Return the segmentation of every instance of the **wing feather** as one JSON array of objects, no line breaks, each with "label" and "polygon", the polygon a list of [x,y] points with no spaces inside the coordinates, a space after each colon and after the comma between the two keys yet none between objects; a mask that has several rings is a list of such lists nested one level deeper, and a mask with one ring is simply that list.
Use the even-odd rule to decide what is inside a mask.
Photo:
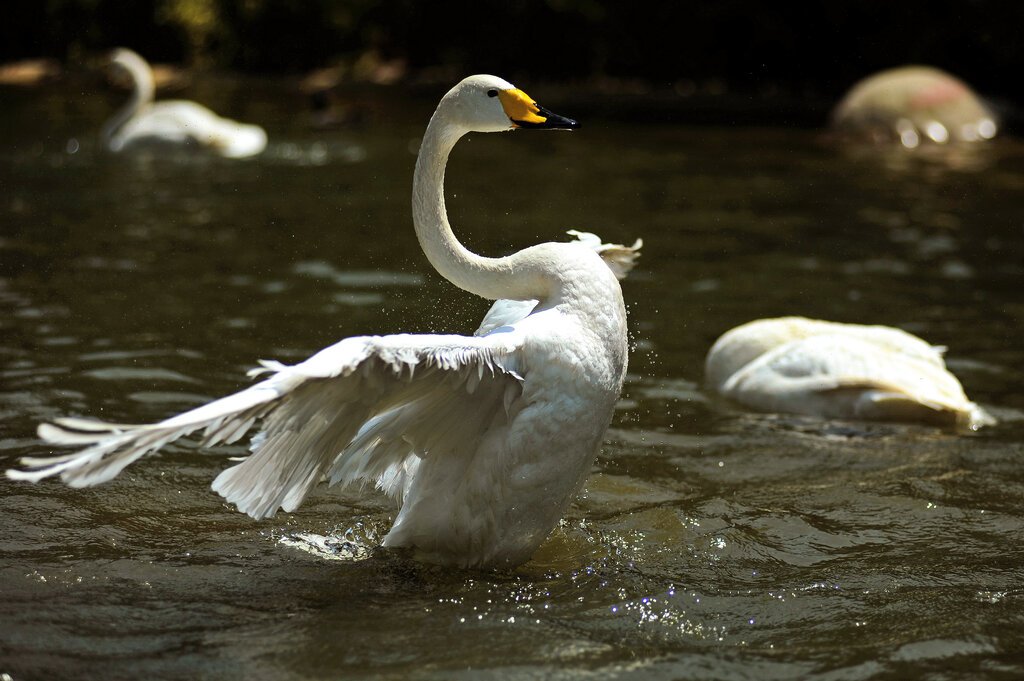
[{"label": "wing feather", "polygon": [[83,419],[59,419],[39,426],[39,436],[53,444],[87,446],[74,454],[43,458],[24,458],[21,462],[28,470],[9,470],[9,478],[36,481],[56,474],[75,487],[95,485],[115,477],[128,464],[179,438],[202,430],[202,445],[237,442],[259,422],[260,434],[253,438],[250,455],[216,477],[212,488],[254,518],[270,517],[280,508],[293,511],[326,474],[331,483],[370,480],[400,499],[416,467],[415,459],[456,442],[479,440],[500,413],[506,420],[523,381],[517,374],[520,338],[514,333],[482,338],[451,335],[399,335],[348,338],[293,366],[267,361],[255,373],[271,372],[269,377],[246,389],[152,425],[109,424]]}]

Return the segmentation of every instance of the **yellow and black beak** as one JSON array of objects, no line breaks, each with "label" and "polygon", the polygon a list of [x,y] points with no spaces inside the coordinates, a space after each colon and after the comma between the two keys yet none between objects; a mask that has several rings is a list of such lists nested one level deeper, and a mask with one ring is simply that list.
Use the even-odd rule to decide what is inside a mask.
[{"label": "yellow and black beak", "polygon": [[574,120],[555,114],[537,105],[535,101],[524,92],[518,89],[498,90],[498,97],[505,111],[515,128],[571,130],[579,127],[579,123]]}]

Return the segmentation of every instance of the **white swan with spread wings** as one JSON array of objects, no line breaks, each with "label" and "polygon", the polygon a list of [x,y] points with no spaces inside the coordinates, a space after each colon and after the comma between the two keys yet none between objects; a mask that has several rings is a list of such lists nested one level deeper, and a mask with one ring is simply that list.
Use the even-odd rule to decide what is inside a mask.
[{"label": "white swan with spread wings", "polygon": [[153,425],[116,425],[81,419],[62,419],[38,427],[43,440],[87,448],[65,456],[22,459],[29,471],[7,471],[11,478],[34,481],[58,473],[70,486],[83,487],[109,480],[134,460],[183,435],[202,430],[204,444],[233,443],[258,424],[250,457],[218,475],[212,488],[256,519],[295,509],[324,477],[333,484],[370,480],[398,501],[401,508],[383,545],[412,548],[421,560],[470,567],[512,566],[527,560],[556,524],[587,475],[613,413],[627,367],[626,315],[617,275],[629,270],[638,248],[603,244],[593,235],[579,234],[576,242],[538,244],[506,257],[490,258],[471,253],[453,235],[445,209],[443,178],[449,154],[459,138],[470,131],[496,132],[522,128],[573,129],[577,124],[537,106],[526,94],[495,76],[473,76],[456,85],[440,102],[426,130],[416,164],[412,200],[415,232],[431,264],[454,285],[495,302],[476,335],[400,335],[348,338],[293,366],[264,362],[271,376],[247,389]]},{"label": "white swan with spread wings", "polygon": [[126,48],[118,48],[111,53],[110,63],[128,73],[133,83],[132,95],[127,104],[105,124],[102,135],[105,144],[110,151],[119,152],[133,147],[159,145],[168,146],[195,146],[208,149],[224,157],[237,158],[253,156],[262,152],[267,144],[267,135],[263,128],[257,125],[241,123],[221,117],[198,103],[185,100],[163,100],[154,102],[154,80],[150,66],[140,55]]}]

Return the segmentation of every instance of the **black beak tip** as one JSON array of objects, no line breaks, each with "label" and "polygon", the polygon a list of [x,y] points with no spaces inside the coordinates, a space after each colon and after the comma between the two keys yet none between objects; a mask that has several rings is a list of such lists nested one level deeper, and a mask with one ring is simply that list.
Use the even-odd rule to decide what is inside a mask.
[{"label": "black beak tip", "polygon": [[551,112],[541,106],[540,112],[546,119],[545,123],[541,125],[551,129],[566,130],[572,130],[577,129],[581,126],[577,121]]},{"label": "black beak tip", "polygon": [[541,107],[538,113],[546,119],[542,122],[532,122],[514,121],[516,125],[522,128],[565,130],[575,130],[580,128],[580,124],[575,120],[555,114]]},{"label": "black beak tip", "polygon": [[563,128],[569,130],[575,130],[580,128],[581,126],[579,122],[575,120],[567,118],[563,118],[564,125]]}]

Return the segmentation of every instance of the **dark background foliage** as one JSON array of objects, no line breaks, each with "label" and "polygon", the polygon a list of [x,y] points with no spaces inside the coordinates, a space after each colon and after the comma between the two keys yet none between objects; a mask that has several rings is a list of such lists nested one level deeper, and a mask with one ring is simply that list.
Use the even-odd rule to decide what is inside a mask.
[{"label": "dark background foliage", "polygon": [[1024,5],[997,0],[926,0],[813,3],[691,2],[602,2],[595,0],[487,0],[448,2],[409,0],[46,0],[22,1],[8,4],[0,34],[0,60],[51,57],[69,64],[117,44],[133,47],[152,61],[181,62],[193,67],[232,70],[265,75],[296,73],[328,65],[400,63],[403,76],[439,70],[449,73],[496,71],[513,78],[560,80],[603,78],[671,84],[682,80],[699,84],[711,81],[734,92],[763,92],[768,88],[835,98],[858,79],[879,69],[909,63],[930,63],[963,78],[983,94],[1007,101],[1019,100]]}]

